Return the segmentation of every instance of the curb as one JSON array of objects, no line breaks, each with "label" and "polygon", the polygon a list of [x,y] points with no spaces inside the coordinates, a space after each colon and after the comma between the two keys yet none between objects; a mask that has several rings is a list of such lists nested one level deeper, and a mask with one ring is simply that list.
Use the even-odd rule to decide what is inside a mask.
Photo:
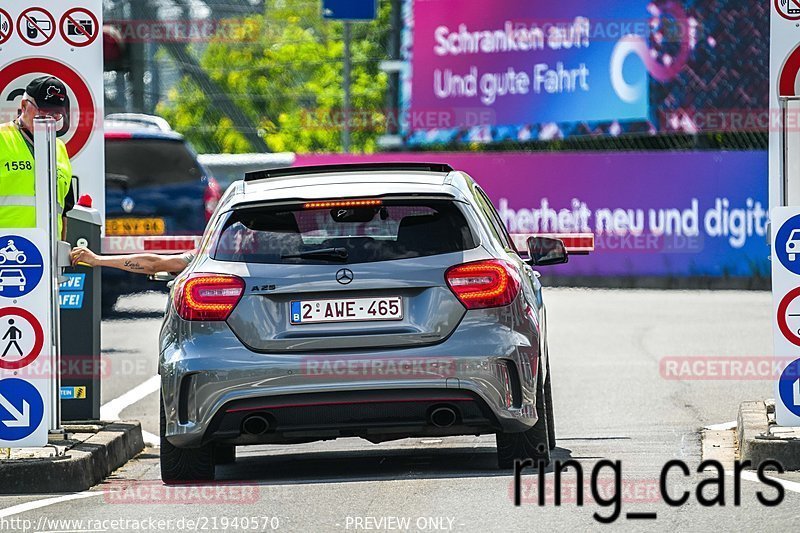
[{"label": "curb", "polygon": [[100,431],[85,441],[66,451],[65,456],[51,459],[36,459],[5,462],[0,467],[0,494],[31,494],[69,492],[80,492],[88,489],[97,484],[115,470],[140,453],[144,448],[140,422],[116,422],[108,424]]},{"label": "curb", "polygon": [[800,440],[776,437],[770,435],[770,422],[767,404],[763,401],[749,401],[740,403],[737,421],[737,441],[741,460],[750,460],[753,469],[757,469],[761,463],[767,460],[771,460],[779,462],[785,470],[800,470]]}]

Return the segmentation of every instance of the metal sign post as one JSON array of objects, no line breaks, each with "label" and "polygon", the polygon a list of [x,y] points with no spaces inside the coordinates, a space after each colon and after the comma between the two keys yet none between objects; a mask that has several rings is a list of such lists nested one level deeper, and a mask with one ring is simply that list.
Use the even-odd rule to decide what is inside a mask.
[{"label": "metal sign post", "polygon": [[52,370],[50,392],[51,406],[49,422],[49,431],[54,432],[61,432],[59,395],[60,387],[60,316],[58,302],[59,273],[58,260],[58,243],[60,236],[58,229],[58,221],[62,215],[57,199],[56,122],[52,117],[38,118],[34,119],[34,148],[36,187],[37,228],[48,228],[49,237],[49,271],[45,271],[51,303],[49,317],[50,326],[48,334],[51,347],[49,365]]},{"label": "metal sign post", "polygon": [[350,21],[345,21],[343,29],[344,50],[343,79],[344,90],[343,101],[343,125],[342,136],[343,152],[348,154],[351,150],[351,68],[351,25]]},{"label": "metal sign post", "polygon": [[774,354],[779,364],[788,363],[774,385],[777,424],[783,426],[800,426],[800,119],[800,37],[794,18],[776,1],[771,7],[770,56],[770,144],[769,151],[770,173],[770,228],[771,236]]},{"label": "metal sign post", "polygon": [[56,122],[51,118],[42,120],[37,118],[34,122],[34,197],[22,196],[15,200],[22,207],[35,209],[36,227],[0,229],[0,298],[0,402],[3,414],[0,420],[0,447],[35,447],[48,444],[48,431],[58,431],[60,426],[57,396],[59,366],[58,355],[58,308],[57,304],[58,258],[57,212],[54,208],[57,181],[56,152]]},{"label": "metal sign post", "polygon": [[[75,176],[81,176],[80,189],[92,196],[101,217],[104,213],[103,84],[102,0],[39,0],[33,8],[23,2],[3,2],[0,18],[8,27],[0,28],[0,124],[17,118],[26,86],[32,81],[44,75],[57,77],[66,87],[66,112],[61,130],[56,134],[56,124],[52,119],[34,120],[34,169],[29,164],[19,172],[27,172],[26,179],[35,181],[35,196],[24,195],[13,198],[15,208],[36,210],[36,227],[0,228],[0,447],[36,447],[48,444],[48,432],[59,432],[61,419],[59,387],[61,362],[59,298],[59,268],[68,264],[69,246],[59,241],[58,221],[63,213],[59,212],[56,151],[56,135],[64,144]],[[78,334],[87,336],[93,325],[86,324]],[[34,27],[32,20],[47,22],[46,27]]]},{"label": "metal sign post", "polygon": [[322,14],[325,19],[343,21],[343,83],[342,128],[342,148],[344,153],[349,153],[351,149],[351,126],[352,105],[351,101],[352,65],[351,48],[352,32],[351,21],[369,21],[377,19],[378,9],[378,0],[322,0]]}]

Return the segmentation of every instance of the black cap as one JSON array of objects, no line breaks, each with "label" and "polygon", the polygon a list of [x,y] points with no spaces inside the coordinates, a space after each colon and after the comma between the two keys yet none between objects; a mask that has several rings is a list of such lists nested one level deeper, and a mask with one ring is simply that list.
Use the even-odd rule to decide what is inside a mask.
[{"label": "black cap", "polygon": [[53,76],[43,76],[33,80],[26,88],[26,94],[32,98],[38,108],[46,111],[59,112],[65,115],[68,115],[69,101],[65,85],[57,78]]}]

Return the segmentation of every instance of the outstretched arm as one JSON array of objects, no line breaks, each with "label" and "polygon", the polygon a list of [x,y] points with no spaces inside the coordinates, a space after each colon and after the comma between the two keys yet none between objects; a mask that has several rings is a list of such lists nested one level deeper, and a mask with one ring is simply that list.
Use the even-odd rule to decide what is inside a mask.
[{"label": "outstretched arm", "polygon": [[162,272],[178,273],[184,270],[188,264],[183,256],[165,256],[153,254],[140,254],[105,256],[98,256],[85,247],[76,247],[71,253],[71,260],[73,265],[82,262],[94,267],[98,266],[115,268],[130,272],[150,275]]}]

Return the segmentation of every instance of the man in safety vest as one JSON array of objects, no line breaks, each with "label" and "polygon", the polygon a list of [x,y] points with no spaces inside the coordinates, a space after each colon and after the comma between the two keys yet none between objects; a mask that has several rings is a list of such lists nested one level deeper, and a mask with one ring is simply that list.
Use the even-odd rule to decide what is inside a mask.
[{"label": "man in safety vest", "polygon": [[[11,122],[0,124],[0,228],[29,228],[36,227],[34,157],[33,153],[33,128],[34,118],[38,116],[52,116],[61,125],[68,115],[68,101],[66,88],[60,80],[52,76],[42,76],[32,81],[27,87],[22,99],[18,118]],[[64,241],[66,234],[66,212],[74,207],[74,199],[71,194],[72,169],[65,144],[60,140],[56,140],[58,194],[57,198],[61,215],[58,222],[60,237]]]}]

